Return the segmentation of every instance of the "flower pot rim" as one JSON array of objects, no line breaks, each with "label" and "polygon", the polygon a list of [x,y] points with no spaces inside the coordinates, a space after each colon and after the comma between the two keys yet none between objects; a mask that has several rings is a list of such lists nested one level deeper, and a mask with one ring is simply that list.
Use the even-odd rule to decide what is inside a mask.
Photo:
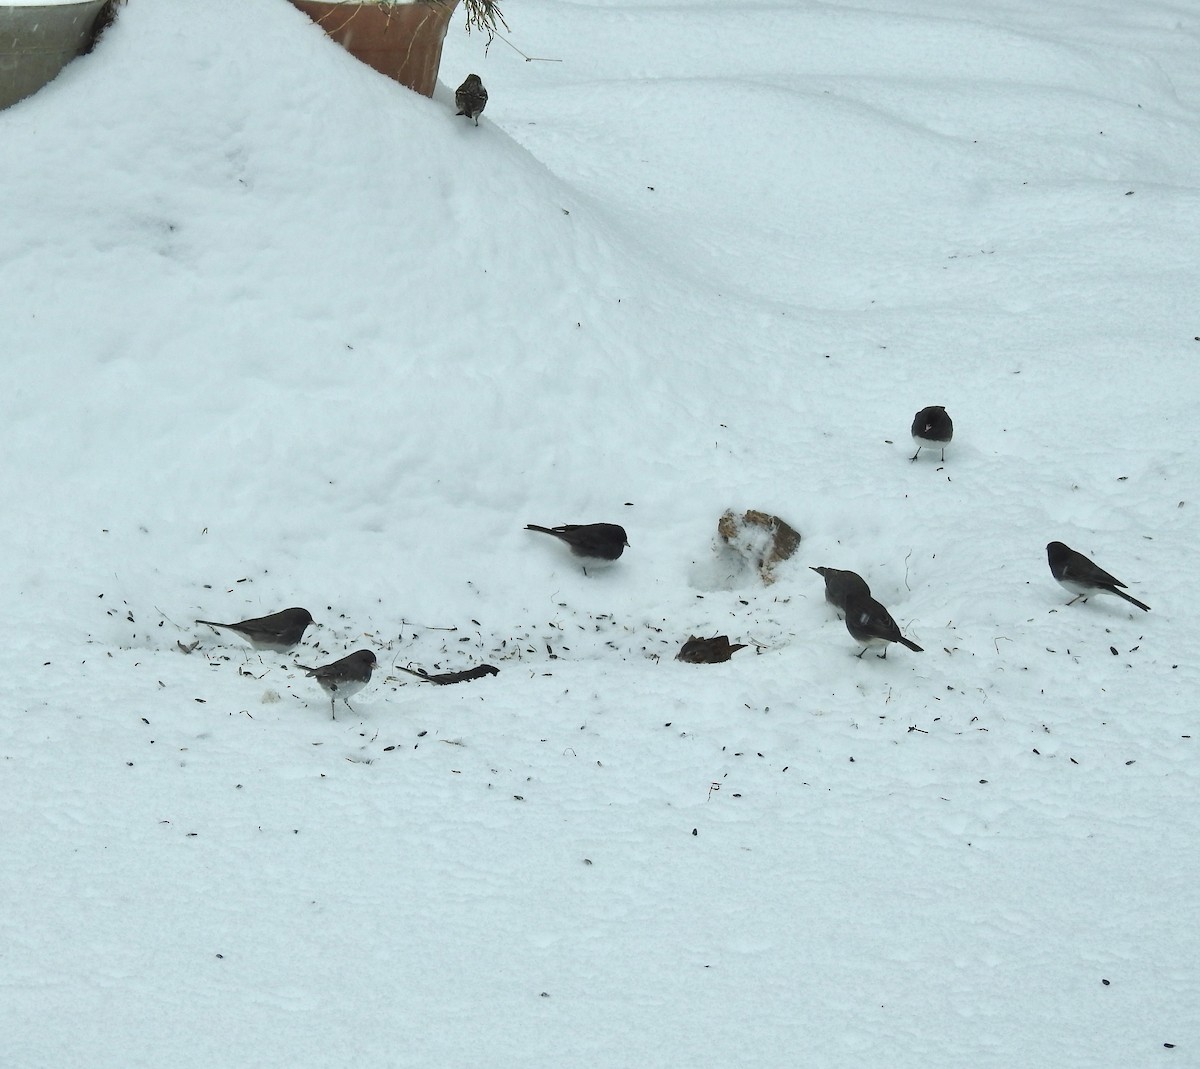
[{"label": "flower pot rim", "polygon": [[[95,0],[0,0],[0,9],[14,8],[24,10],[41,8],[52,9],[67,7],[82,7],[92,5]],[[392,0],[385,0],[386,3]]]},{"label": "flower pot rim", "polygon": [[410,6],[435,6],[442,7],[451,6],[459,0],[311,0],[309,1],[334,6],[377,7]]}]

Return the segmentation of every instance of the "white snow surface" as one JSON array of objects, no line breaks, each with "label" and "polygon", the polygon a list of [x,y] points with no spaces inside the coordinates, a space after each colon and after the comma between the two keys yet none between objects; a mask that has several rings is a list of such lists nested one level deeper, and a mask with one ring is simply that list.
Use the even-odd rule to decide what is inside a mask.
[{"label": "white snow surface", "polygon": [[[1200,1065],[1200,828],[1195,645],[1186,605],[1199,575],[1200,8],[1145,0],[515,1],[505,7],[516,49],[452,27],[433,101],[361,67],[283,0],[132,0],[96,50],[0,118],[6,212],[0,243],[5,364],[0,755],[0,1063],[9,1069],[255,1066],[566,1067],[1127,1067]],[[856,569],[923,652],[861,658],[809,565]],[[770,587],[713,549],[723,509],[775,512],[804,535]],[[1153,607],[1147,615],[1112,597],[1068,606],[1044,559],[1052,538],[1089,554]],[[260,654],[193,619],[238,620],[295,605],[318,619],[295,655]],[[632,546],[615,566],[586,575],[564,548],[525,523],[621,522]],[[337,714],[301,670],[362,647],[378,653],[376,680]],[[956,423],[944,465],[928,450],[910,464],[912,414],[943,403]],[[724,665],[689,665],[672,658],[691,633],[751,644]],[[475,70],[491,93],[479,128],[453,115],[453,88]],[[451,671],[487,662],[499,676],[444,689],[420,683],[395,666]]]}]

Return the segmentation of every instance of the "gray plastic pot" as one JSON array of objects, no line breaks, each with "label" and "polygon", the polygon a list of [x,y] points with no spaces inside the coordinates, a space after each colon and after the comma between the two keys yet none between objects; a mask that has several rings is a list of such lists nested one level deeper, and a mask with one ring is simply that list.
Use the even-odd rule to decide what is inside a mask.
[{"label": "gray plastic pot", "polygon": [[81,0],[63,4],[15,5],[5,4],[0,0],[0,108],[5,108],[35,92],[54,78],[71,59],[88,50],[93,40],[93,27],[107,0]]}]

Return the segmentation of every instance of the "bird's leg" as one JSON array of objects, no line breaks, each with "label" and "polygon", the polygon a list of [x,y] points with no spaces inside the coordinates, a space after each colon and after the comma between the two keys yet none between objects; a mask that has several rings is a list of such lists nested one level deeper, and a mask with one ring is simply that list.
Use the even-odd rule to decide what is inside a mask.
[{"label": "bird's leg", "polygon": [[910,458],[910,462],[915,462],[920,452],[922,447],[918,446],[916,453]]},{"label": "bird's leg", "polygon": [[336,721],[335,704],[336,698],[331,697],[331,718]]},{"label": "bird's leg", "polygon": [[882,652],[876,656],[880,659],[886,659],[887,650],[887,646],[885,644]]},{"label": "bird's leg", "polygon": [[1082,594],[1078,594],[1067,603],[1068,607],[1069,606],[1082,599],[1086,602],[1086,598]]},{"label": "bird's leg", "polygon": [[859,653],[860,654],[854,655],[859,659],[861,659],[867,650],[868,647],[864,647]]},{"label": "bird's leg", "polygon": [[945,456],[944,447],[943,445],[941,452],[941,462],[943,462],[944,464]]}]

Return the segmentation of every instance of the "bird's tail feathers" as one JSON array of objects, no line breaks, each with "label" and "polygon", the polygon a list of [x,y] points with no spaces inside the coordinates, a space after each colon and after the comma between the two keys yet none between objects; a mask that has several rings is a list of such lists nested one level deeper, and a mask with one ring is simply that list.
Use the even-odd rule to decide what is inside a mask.
[{"label": "bird's tail feathers", "polygon": [[924,652],[923,648],[919,646],[904,636],[900,636],[898,640],[900,642],[914,652]]},{"label": "bird's tail feathers", "polygon": [[1150,607],[1118,587],[1113,587],[1111,591],[1144,611],[1150,611]]}]

